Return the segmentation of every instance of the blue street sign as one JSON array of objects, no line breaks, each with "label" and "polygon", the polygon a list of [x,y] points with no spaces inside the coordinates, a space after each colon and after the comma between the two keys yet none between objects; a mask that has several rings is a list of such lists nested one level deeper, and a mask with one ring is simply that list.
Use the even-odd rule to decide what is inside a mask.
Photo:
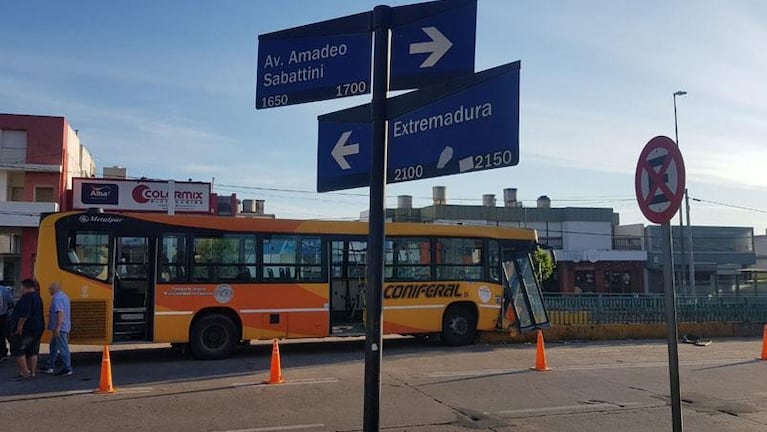
[{"label": "blue street sign", "polygon": [[[392,98],[387,102],[388,122],[388,149],[387,184],[518,165],[519,159],[519,98],[520,62],[515,62],[478,73]],[[317,190],[321,192],[367,186],[370,181],[370,148],[372,140],[372,130],[370,124],[370,106],[368,104],[324,115],[319,117],[318,173]]]},{"label": "blue street sign", "polygon": [[370,28],[370,12],[359,14],[272,33],[260,35],[259,40],[256,92],[256,109],[262,109],[370,93],[372,34]]},{"label": "blue street sign", "polygon": [[354,123],[339,121],[324,121],[320,120],[318,134],[319,138],[318,157],[318,169],[317,188],[318,192],[324,192],[366,186],[370,185],[370,154],[372,135],[372,126],[369,120],[364,119],[370,117],[369,105],[363,105],[364,112],[358,122]]},{"label": "blue street sign", "polygon": [[390,90],[419,88],[474,72],[477,4],[477,0],[453,0],[451,1],[439,1],[403,6],[392,8],[392,27],[390,69]]}]

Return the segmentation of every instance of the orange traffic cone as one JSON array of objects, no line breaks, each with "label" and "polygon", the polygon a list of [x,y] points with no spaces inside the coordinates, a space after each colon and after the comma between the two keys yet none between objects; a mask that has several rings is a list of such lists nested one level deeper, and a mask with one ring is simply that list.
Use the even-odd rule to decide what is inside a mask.
[{"label": "orange traffic cone", "polygon": [[103,350],[101,372],[99,387],[94,393],[104,394],[113,393],[117,390],[113,386],[112,382],[111,365],[110,357],[108,347],[109,346],[105,345]]},{"label": "orange traffic cone", "polygon": [[551,370],[547,365],[545,353],[544,340],[542,331],[538,329],[537,334],[537,345],[536,362],[535,367],[531,368],[531,369],[539,371],[549,371]]},{"label": "orange traffic cone", "polygon": [[278,340],[275,338],[273,341],[272,357],[271,361],[270,378],[267,384],[277,384],[284,383],[281,372],[280,357],[279,351]]},{"label": "orange traffic cone", "polygon": [[767,360],[767,324],[765,324],[763,332],[763,344],[762,349],[761,360]]}]

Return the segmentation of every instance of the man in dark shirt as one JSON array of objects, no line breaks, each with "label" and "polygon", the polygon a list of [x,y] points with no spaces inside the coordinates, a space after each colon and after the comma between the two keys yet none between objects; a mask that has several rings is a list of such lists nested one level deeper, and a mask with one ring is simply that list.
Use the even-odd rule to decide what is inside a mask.
[{"label": "man in dark shirt", "polygon": [[43,305],[39,294],[36,289],[37,283],[32,279],[26,279],[22,281],[22,294],[13,311],[10,322],[11,344],[11,355],[15,356],[19,372],[15,380],[24,380],[32,378],[36,369],[41,337],[44,330]]}]

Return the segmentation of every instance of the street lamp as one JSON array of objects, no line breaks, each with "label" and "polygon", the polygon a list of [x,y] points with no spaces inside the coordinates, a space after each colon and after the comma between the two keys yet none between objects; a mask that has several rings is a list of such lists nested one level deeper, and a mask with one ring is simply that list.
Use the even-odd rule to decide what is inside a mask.
[{"label": "street lamp", "polygon": [[[684,191],[686,209],[689,244],[689,284],[690,294],[695,295],[695,279],[694,270],[693,251],[692,234],[690,220],[689,197],[687,187]],[[679,215],[679,221],[680,231],[679,235],[680,245],[680,289],[684,284],[684,269],[685,253],[683,213],[680,208]],[[674,113],[675,139],[677,146],[679,146],[678,134],[677,111],[676,100],[677,96],[683,96],[688,93],[683,90],[679,90],[673,93]]]}]

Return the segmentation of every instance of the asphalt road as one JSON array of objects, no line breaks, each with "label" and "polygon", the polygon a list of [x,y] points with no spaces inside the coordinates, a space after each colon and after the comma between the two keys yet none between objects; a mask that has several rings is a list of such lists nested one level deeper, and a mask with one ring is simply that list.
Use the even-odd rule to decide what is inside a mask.
[{"label": "asphalt road", "polygon": [[[316,431],[362,431],[364,384],[364,343],[359,340],[336,341],[287,341],[280,344],[283,384],[268,386],[272,345],[266,341],[241,349],[233,358],[219,361],[198,361],[163,346],[111,347],[111,364],[115,394],[93,394],[99,383],[101,353],[98,348],[82,348],[74,354],[74,376],[62,377],[44,375],[25,382],[14,382],[15,366],[11,362],[0,363],[0,431],[199,431],[222,432]],[[445,347],[436,342],[401,338],[385,340],[380,411],[381,431],[459,431],[463,430],[512,431],[671,431],[666,341],[548,343],[545,350],[551,372],[532,371],[536,352],[535,345],[478,345],[456,348]],[[767,361],[759,361],[762,341],[757,339],[718,340],[706,347],[679,344],[684,430],[728,432],[767,431]]]}]

